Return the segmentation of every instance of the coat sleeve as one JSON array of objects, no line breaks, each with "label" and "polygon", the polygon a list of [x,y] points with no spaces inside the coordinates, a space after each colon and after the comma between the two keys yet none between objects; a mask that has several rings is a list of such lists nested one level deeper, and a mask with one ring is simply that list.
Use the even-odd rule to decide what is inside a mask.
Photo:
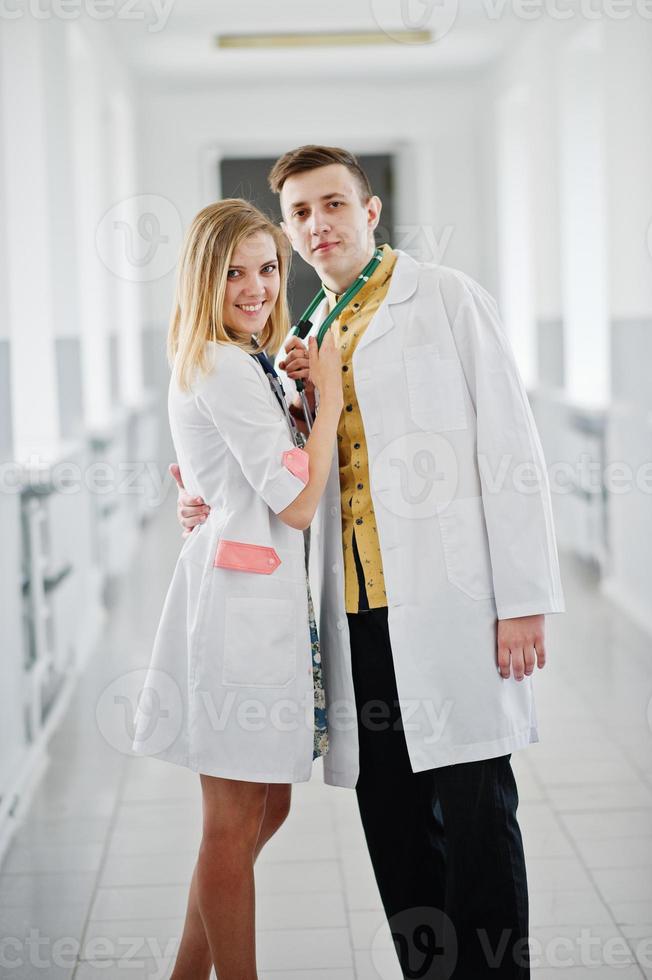
[{"label": "coat sleeve", "polygon": [[305,487],[308,480],[308,453],[295,446],[290,435],[287,421],[272,401],[267,380],[262,376],[253,360],[245,352],[225,346],[216,353],[214,367],[195,388],[195,396],[200,411],[211,419],[240,466],[246,479],[274,513],[278,514],[292,503]]},{"label": "coat sleeve", "polygon": [[496,303],[484,289],[468,277],[459,275],[448,291],[442,286],[442,296],[476,415],[477,454],[483,506],[491,560],[495,599],[499,619],[565,611],[554,528],[549,482],[543,451],[527,396],[511,346],[500,321]]}]

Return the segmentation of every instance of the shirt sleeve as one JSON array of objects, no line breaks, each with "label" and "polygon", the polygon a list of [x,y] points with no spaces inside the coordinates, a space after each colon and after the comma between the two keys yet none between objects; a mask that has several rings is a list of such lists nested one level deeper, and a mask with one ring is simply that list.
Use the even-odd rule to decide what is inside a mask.
[{"label": "shirt sleeve", "polygon": [[305,487],[308,480],[308,453],[294,446],[285,417],[281,415],[268,383],[250,356],[238,348],[223,345],[215,353],[214,367],[194,389],[199,409],[209,416],[241,468],[246,479],[274,513],[278,514],[292,503]]},{"label": "shirt sleeve", "polygon": [[476,412],[477,452],[498,619],[546,613],[565,612],[554,527],[548,475],[542,447],[524,385],[509,341],[500,321],[496,301],[480,286],[468,277],[460,275],[442,294],[466,381]]}]

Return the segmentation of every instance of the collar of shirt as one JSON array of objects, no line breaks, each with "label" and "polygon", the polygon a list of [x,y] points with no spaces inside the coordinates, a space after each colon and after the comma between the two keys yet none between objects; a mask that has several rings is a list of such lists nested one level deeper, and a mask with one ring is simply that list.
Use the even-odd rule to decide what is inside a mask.
[{"label": "collar of shirt", "polygon": [[[354,309],[358,310],[363,306],[366,299],[376,287],[385,281],[388,275],[389,260],[394,254],[392,249],[389,244],[384,244],[379,247],[383,254],[383,258],[369,279],[356,295],[354,301]],[[331,311],[339,300],[341,295],[335,293],[322,283],[322,287],[328,302],[328,307]]]}]

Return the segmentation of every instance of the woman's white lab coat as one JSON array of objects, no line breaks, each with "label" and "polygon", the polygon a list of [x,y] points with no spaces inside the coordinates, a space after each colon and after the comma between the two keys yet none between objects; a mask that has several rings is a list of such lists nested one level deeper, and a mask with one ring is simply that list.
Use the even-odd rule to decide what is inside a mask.
[{"label": "woman's white lab coat", "polygon": [[184,394],[173,377],[169,389],[169,418],[177,457],[187,491],[202,496],[212,509],[208,520],[187,538],[179,556],[165,603],[135,721],[134,751],[177,763],[206,774],[248,781],[293,782],[310,779],[313,750],[313,682],[303,535],[275,516],[293,502],[308,480],[308,454],[293,445],[287,422],[259,362],[232,344],[211,344],[214,368]]},{"label": "woman's white lab coat", "polygon": [[[414,771],[500,756],[538,740],[531,678],[519,682],[499,677],[496,656],[497,619],[564,611],[548,481],[542,449],[525,391],[492,297],[468,276],[450,269],[418,263],[400,251],[386,300],[365,331],[353,356],[353,378],[362,416],[370,465],[370,486],[379,535],[388,603],[389,631],[409,755]],[[358,744],[344,588],[338,464],[336,451],[328,484],[312,526],[311,580],[316,603],[329,716],[329,752],[324,762],[327,783],[355,787],[358,774]],[[316,314],[314,331],[325,314],[324,304]]]}]

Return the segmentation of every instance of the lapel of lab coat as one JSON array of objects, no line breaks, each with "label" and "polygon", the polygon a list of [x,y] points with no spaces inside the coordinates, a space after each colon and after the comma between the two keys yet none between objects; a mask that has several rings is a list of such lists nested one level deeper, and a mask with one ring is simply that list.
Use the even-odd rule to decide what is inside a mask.
[{"label": "lapel of lab coat", "polygon": [[410,298],[416,290],[418,283],[418,276],[419,268],[417,262],[406,253],[396,249],[398,257],[393,273],[386,298],[369,324],[358,344],[354,356],[354,367],[359,354],[367,347],[384,335],[396,325],[396,320],[400,316],[398,311],[391,308]]}]

